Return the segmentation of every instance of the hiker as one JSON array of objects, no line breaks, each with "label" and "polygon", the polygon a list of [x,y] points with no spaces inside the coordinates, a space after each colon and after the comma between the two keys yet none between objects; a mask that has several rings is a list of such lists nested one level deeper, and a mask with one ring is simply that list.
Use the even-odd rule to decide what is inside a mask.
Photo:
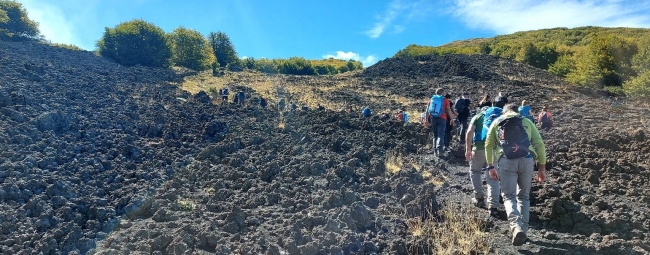
[{"label": "hiker", "polygon": [[484,94],[483,98],[482,99],[479,103],[478,107],[480,108],[487,107],[492,107],[492,103],[488,94]]},{"label": "hiker", "polygon": [[267,102],[265,98],[261,97],[260,98],[260,107],[264,109],[265,107],[266,109],[267,103]]},{"label": "hiker", "polygon": [[433,148],[436,148],[438,158],[444,158],[443,152],[445,131],[446,131],[446,119],[454,117],[451,109],[449,100],[445,99],[443,96],[444,91],[441,87],[435,90],[435,95],[431,98],[427,108],[427,112],[430,117],[429,125],[434,136],[433,144]]},{"label": "hiker", "polygon": [[245,103],[245,99],[246,97],[244,91],[240,90],[237,94],[239,104],[243,105]]},{"label": "hiker", "polygon": [[239,97],[237,92],[233,98],[233,103],[235,104],[239,104]]},{"label": "hiker", "polygon": [[470,113],[471,106],[472,104],[469,98],[469,92],[464,92],[458,100],[457,98],[454,108],[459,116],[457,118],[460,123],[461,131],[460,136],[460,140],[461,144],[465,142],[465,135],[463,135],[467,132],[468,124],[468,120]]},{"label": "hiker", "polygon": [[[482,186],[482,175],[486,166],[485,145],[485,138],[487,127],[484,127],[485,115],[493,119],[501,114],[500,108],[486,106],[480,109],[478,113],[471,119],[470,123],[465,135],[465,158],[469,161],[470,169],[470,178],[474,192],[473,204],[479,207],[486,207],[486,202]],[[500,204],[499,200],[500,184],[498,181],[487,178],[487,205],[490,217],[497,217]],[[491,108],[490,112],[486,111]]]},{"label": "hiker", "polygon": [[226,87],[227,88],[223,88],[221,96],[222,96],[222,103],[226,103],[228,102],[229,92],[228,88]]},{"label": "hiker", "polygon": [[345,109],[345,113],[350,114],[352,114],[356,111],[354,111],[352,106],[350,105],[348,105]]},{"label": "hiker", "polygon": [[321,111],[325,110],[325,107],[320,104],[318,104],[317,107],[319,111]]},{"label": "hiker", "polygon": [[506,96],[501,92],[500,91],[498,95],[494,100],[493,106],[495,106],[503,109],[503,108],[507,103],[508,105],[508,100]]},{"label": "hiker", "polygon": [[298,106],[293,102],[291,102],[290,105],[290,111],[294,111],[297,110]]},{"label": "hiker", "polygon": [[[537,160],[538,166],[537,181],[541,183],[546,180],[546,152],[544,143],[537,128],[529,119],[521,117],[517,112],[518,108],[515,104],[509,104],[504,107],[504,112],[501,117],[497,118],[489,128],[485,143],[487,169],[492,180],[499,180],[512,236],[512,244],[516,247],[524,244],[529,226],[529,215],[530,203],[529,196],[531,190],[535,160]],[[498,170],[494,165],[494,148],[497,148]]]},{"label": "hiker", "polygon": [[399,109],[396,115],[396,118],[398,122],[404,122],[404,114],[403,110],[400,109],[400,111]]},{"label": "hiker", "polygon": [[362,117],[363,117],[367,118],[371,116],[371,111],[369,107],[368,106],[364,106],[364,107],[362,111]]},{"label": "hiker", "polygon": [[519,105],[518,111],[520,115],[527,118],[533,122],[535,125],[536,121],[534,117],[530,106],[528,105],[526,105],[526,100],[522,100],[522,103],[520,107]]},{"label": "hiker", "polygon": [[[449,152],[450,148],[450,144],[453,138],[454,124],[453,126],[452,121],[455,125],[455,119],[449,118],[447,118],[446,123],[445,135],[444,146],[444,150]],[[457,111],[456,113],[455,110],[454,103],[451,101],[452,97],[450,94],[446,94],[445,97],[449,102],[450,109],[452,109],[452,112],[457,115]]]},{"label": "hiker", "polygon": [[278,102],[278,109],[279,111],[283,111],[285,110],[286,102],[284,98],[281,98]]},{"label": "hiker", "polygon": [[540,128],[545,129],[551,128],[553,126],[553,122],[551,113],[548,110],[547,106],[545,106],[542,108],[542,112],[538,115],[537,122],[540,126]]}]

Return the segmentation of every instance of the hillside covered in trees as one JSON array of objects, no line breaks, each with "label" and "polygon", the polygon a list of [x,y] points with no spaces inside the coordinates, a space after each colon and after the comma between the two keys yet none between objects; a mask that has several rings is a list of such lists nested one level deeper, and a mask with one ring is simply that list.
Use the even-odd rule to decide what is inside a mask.
[{"label": "hillside covered in trees", "polygon": [[570,83],[580,86],[596,88],[606,88],[617,91],[622,88],[626,94],[634,96],[650,96],[650,29],[630,28],[578,27],[573,29],[559,28],[520,32],[488,38],[483,38],[458,41],[437,47],[416,45],[410,45],[396,53],[395,57],[414,57],[432,54],[440,55],[451,54],[487,54],[515,60],[540,68],[545,69],[554,74],[566,78]]}]

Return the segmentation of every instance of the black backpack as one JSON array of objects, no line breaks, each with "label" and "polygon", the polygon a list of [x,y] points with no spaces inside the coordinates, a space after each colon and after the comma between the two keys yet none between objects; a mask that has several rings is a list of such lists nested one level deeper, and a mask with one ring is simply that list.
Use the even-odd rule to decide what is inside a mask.
[{"label": "black backpack", "polygon": [[500,147],[502,148],[504,156],[509,159],[515,159],[525,157],[529,155],[529,147],[531,144],[529,140],[528,135],[522,123],[523,118],[518,116],[513,116],[501,119],[497,121],[498,129],[498,135],[500,142]]},{"label": "black backpack", "polygon": [[455,109],[459,115],[465,115],[469,114],[469,107],[470,101],[469,99],[465,99],[461,98],[457,100],[455,105]]}]

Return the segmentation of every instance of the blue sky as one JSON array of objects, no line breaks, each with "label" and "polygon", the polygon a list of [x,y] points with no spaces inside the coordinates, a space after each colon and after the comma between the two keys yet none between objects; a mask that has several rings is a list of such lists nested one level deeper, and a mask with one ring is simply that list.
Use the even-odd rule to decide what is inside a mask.
[{"label": "blue sky", "polygon": [[299,56],[311,59],[330,57],[360,60],[367,66],[392,55],[410,44],[437,46],[457,40],[492,36],[528,30],[557,27],[599,26],[616,27],[639,27],[650,28],[650,0],[552,0],[544,1],[522,0],[321,0],[191,0],[182,1],[162,0],[19,0],[28,11],[30,18],[40,23],[41,32],[52,42],[73,44],[88,50],[94,49],[95,42],[101,38],[104,27],[113,27],[120,23],[134,19],[143,19],[159,26],[167,33],[180,26],[198,30],[205,35],[212,31],[222,31],[229,35],[241,57],[285,58]]}]

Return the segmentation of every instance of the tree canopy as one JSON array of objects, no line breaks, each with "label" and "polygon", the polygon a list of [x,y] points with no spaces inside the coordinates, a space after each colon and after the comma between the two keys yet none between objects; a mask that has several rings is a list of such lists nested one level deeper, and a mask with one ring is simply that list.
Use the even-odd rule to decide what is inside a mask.
[{"label": "tree canopy", "polygon": [[20,3],[6,0],[0,0],[0,39],[5,40],[19,41],[24,40],[34,40],[42,38],[38,28],[38,23],[29,19],[27,12]]},{"label": "tree canopy", "polygon": [[[220,66],[224,67],[231,63],[239,61],[235,48],[228,35],[224,33],[219,31],[220,32],[213,32],[209,33],[208,38],[209,44]],[[236,62],[235,65],[239,65]]]},{"label": "tree canopy", "polygon": [[186,67],[195,70],[205,70],[210,68],[215,59],[212,49],[203,35],[199,32],[195,30],[180,27],[175,29],[170,35],[172,46],[172,53],[173,51],[172,61],[174,65]]},{"label": "tree canopy", "polygon": [[140,19],[136,19],[128,22],[124,22],[113,28],[106,27],[102,38],[96,43],[100,54],[105,57],[112,59],[120,64],[128,66],[138,65],[157,67],[165,67],[169,66],[172,53],[171,45],[164,31],[159,27],[153,24]]}]

